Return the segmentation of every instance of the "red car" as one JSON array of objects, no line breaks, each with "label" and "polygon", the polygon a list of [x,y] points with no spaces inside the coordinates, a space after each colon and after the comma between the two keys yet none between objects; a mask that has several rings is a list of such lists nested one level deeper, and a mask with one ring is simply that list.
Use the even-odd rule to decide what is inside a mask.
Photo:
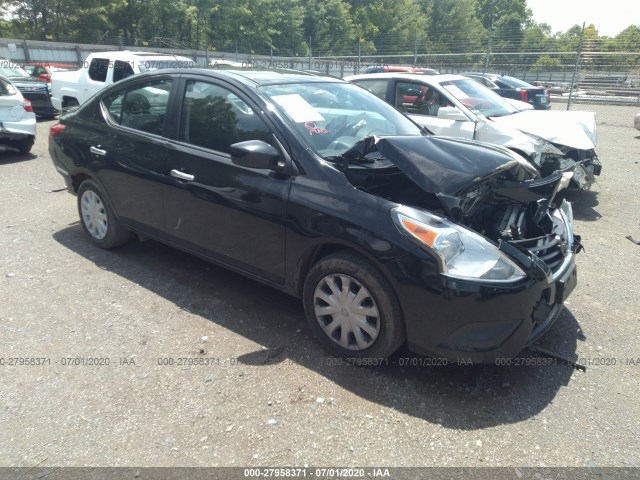
[{"label": "red car", "polygon": [[39,78],[39,79],[48,83],[51,83],[51,76],[53,72],[58,71],[64,71],[73,69],[71,65],[62,63],[28,63],[23,66],[23,69],[29,73],[33,77]]}]

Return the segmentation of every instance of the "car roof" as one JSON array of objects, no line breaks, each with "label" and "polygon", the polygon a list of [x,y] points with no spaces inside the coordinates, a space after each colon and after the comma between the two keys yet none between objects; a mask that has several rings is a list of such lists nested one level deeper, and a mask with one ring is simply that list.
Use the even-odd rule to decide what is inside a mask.
[{"label": "car roof", "polygon": [[345,76],[344,79],[348,81],[354,80],[383,78],[390,78],[403,79],[430,84],[436,84],[443,81],[454,80],[466,80],[469,78],[462,75],[450,74],[424,75],[412,73],[376,73],[372,74],[362,74],[350,76]]},{"label": "car roof", "polygon": [[189,60],[187,61],[193,62],[193,60],[187,57],[165,53],[123,50],[112,50],[114,51],[96,52],[91,52],[95,56],[111,59],[134,58],[141,58],[139,59],[149,58],[161,60],[165,60],[176,59],[182,61]]},{"label": "car roof", "polygon": [[238,70],[230,69],[186,68],[171,68],[155,70],[129,77],[132,80],[149,76],[168,74],[177,74],[192,73],[217,78],[232,80],[254,87],[273,85],[297,83],[347,83],[342,80],[334,77],[319,75],[303,71],[281,69],[283,70],[245,69]]}]

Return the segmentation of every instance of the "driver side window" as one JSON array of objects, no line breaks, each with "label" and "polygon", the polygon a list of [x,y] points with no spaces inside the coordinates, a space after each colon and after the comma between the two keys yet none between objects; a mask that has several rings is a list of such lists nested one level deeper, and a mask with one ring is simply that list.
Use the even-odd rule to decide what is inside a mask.
[{"label": "driver side window", "polygon": [[178,140],[209,149],[229,153],[231,144],[248,140],[262,140],[268,143],[272,143],[272,133],[265,123],[251,107],[235,94],[223,87],[202,81],[190,80],[187,84],[182,107],[179,136]]},{"label": "driver side window", "polygon": [[433,116],[437,116],[439,108],[445,106],[451,106],[450,102],[434,89],[425,85],[412,82],[398,82],[396,85],[396,101],[395,105],[397,109],[406,113]]}]

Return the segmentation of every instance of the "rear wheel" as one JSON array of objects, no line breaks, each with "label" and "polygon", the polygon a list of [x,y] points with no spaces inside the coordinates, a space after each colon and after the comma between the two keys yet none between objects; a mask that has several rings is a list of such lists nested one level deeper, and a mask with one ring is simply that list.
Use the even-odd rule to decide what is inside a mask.
[{"label": "rear wheel", "polygon": [[129,240],[131,233],[123,227],[113,213],[110,207],[106,202],[102,193],[96,184],[90,180],[85,180],[80,186],[78,190],[78,209],[81,223],[84,231],[91,241],[99,247],[107,249],[117,247],[124,244]]},{"label": "rear wheel", "polygon": [[377,358],[386,358],[396,351],[405,340],[405,331],[400,306],[394,291],[388,281],[371,263],[361,256],[350,252],[340,252],[322,259],[312,268],[308,275],[304,285],[303,298],[306,316],[311,328],[325,346],[333,353],[340,357]]}]

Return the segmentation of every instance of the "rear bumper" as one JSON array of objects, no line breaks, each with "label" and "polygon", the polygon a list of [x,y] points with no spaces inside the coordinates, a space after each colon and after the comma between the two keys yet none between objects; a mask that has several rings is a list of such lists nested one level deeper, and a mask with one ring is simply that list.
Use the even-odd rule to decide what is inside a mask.
[{"label": "rear bumper", "polygon": [[35,137],[36,133],[36,126],[35,115],[29,113],[25,118],[15,121],[6,121],[0,122],[0,139],[20,139],[26,137]]}]

